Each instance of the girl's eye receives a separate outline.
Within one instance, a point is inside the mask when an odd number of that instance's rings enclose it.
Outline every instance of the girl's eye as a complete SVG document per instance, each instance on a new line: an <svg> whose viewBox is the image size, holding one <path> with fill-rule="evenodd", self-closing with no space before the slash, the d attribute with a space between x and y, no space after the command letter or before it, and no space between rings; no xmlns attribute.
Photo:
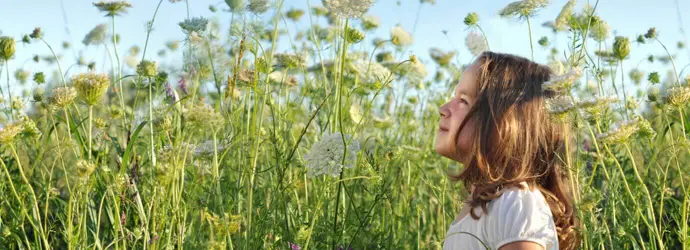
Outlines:
<svg viewBox="0 0 690 250"><path fill-rule="evenodd" d="M460 97L459 102L463 104L468 104L467 100L463 98L461 98Z"/></svg>

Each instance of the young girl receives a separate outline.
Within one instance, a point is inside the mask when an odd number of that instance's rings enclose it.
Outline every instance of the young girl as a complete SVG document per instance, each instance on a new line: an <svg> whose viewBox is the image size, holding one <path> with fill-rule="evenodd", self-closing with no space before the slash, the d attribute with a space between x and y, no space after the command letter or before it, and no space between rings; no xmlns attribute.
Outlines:
<svg viewBox="0 0 690 250"><path fill-rule="evenodd" d="M444 249L554 250L578 248L579 242L575 230L576 220L562 157L566 140L563 136L562 125L554 124L545 110L545 100L555 94L542 88L542 84L549 80L551 72L549 68L518 56L489 52L483 52L474 63L467 67L455 89L454 97L439 109L441 117L435 148L440 155L462 163L465 167L459 175L449 175L455 181L461 180L470 193L465 205L450 226L445 238Z"/></svg>

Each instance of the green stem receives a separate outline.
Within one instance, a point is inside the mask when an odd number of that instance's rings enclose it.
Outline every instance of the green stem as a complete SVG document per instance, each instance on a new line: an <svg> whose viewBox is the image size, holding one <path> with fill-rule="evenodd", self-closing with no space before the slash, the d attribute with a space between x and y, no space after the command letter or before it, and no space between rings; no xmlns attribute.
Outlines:
<svg viewBox="0 0 690 250"><path fill-rule="evenodd" d="M117 77L117 83L119 84L120 88L118 92L119 92L119 97L122 111L124 112L125 110L124 97L125 96L124 91L125 91L122 80L122 73L120 60L117 47L117 43L115 34L115 15L112 15L112 38L114 53L117 63L117 75L113 77ZM127 115L123 116L123 127L126 127L127 121Z"/></svg>
<svg viewBox="0 0 690 250"><path fill-rule="evenodd" d="M653 211L654 208L651 196L647 187L639 173L631 150L627 142L623 144L628 154L631 159L632 166L635 176L640 184L646 196L649 208L648 209L648 213L652 220L652 225L656 225L656 217ZM655 226L650 226L651 230L656 234L656 239L659 245L660 249L665 249L664 247L663 240L660 235Z"/></svg>
<svg viewBox="0 0 690 250"><path fill-rule="evenodd" d="M20 173L21 179L25 182L33 200L33 212L34 216L38 223L38 225L41 225L40 211L38 203L37 197L28 179L25 174L21 165L21 162L14 146L12 143L9 143L10 148L13 155L17 163L17 166ZM37 228L38 232L41 236L46 248L49 249L50 247L49 243L41 227L35 225L32 221L32 225Z"/></svg>
<svg viewBox="0 0 690 250"><path fill-rule="evenodd" d="M9 60L5 60L6 73L7 81L7 89L9 97L8 104L8 105L10 109L10 117L9 115L10 121L13 121L13 116L14 116L13 112L12 101L13 101L12 94L10 88L10 78L9 64Z"/></svg>
<svg viewBox="0 0 690 250"><path fill-rule="evenodd" d="M149 98L149 120L150 143L151 143L150 147L151 161L153 167L155 168L156 164L155 145L154 137L153 122L153 101L152 86L153 82L152 82L150 77L148 77L149 82L148 86Z"/></svg>
<svg viewBox="0 0 690 250"><path fill-rule="evenodd" d="M89 105L89 132L88 136L89 146L89 150L87 154L88 155L88 159L89 161L91 160L92 150L92 127L93 121L92 123L93 117L93 105Z"/></svg>
<svg viewBox="0 0 690 250"><path fill-rule="evenodd" d="M526 20L528 25L529 41L530 41L531 57L532 61L534 61L534 53L532 37L532 31L531 27L530 18L528 17L526 17Z"/></svg>

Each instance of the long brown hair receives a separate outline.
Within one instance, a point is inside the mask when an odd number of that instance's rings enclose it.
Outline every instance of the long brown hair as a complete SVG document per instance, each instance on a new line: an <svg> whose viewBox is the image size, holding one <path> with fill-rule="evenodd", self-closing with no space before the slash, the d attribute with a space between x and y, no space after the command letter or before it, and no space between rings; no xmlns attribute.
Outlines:
<svg viewBox="0 0 690 250"><path fill-rule="evenodd" d="M471 118L476 124L470 151L466 158L464 170L457 175L448 174L455 181L462 181L466 187L474 187L469 203L471 216L475 219L480 218L474 211L474 207L480 207L487 214L487 203L503 194L503 190L508 187L519 187L519 183L524 181L531 187L536 187L542 192L551 210L556 225L560 249L576 249L579 245L579 238L575 230L577 222L568 180L564 170L565 166L561 158L566 153L564 149L566 142L564 126L553 121L545 110L545 100L555 94L542 88L542 84L548 81L552 72L549 68L518 56L484 51L477 60L476 75L478 85L475 102L455 136L456 146L460 132Z"/></svg>

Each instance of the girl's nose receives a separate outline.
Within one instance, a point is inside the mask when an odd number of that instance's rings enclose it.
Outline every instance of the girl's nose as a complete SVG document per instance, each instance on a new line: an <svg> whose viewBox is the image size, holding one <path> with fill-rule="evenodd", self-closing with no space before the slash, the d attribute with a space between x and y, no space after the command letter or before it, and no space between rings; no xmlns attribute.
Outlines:
<svg viewBox="0 0 690 250"><path fill-rule="evenodd" d="M445 117L449 116L449 112L446 106L448 104L446 104L442 105L439 109L439 112L440 116L445 118Z"/></svg>

